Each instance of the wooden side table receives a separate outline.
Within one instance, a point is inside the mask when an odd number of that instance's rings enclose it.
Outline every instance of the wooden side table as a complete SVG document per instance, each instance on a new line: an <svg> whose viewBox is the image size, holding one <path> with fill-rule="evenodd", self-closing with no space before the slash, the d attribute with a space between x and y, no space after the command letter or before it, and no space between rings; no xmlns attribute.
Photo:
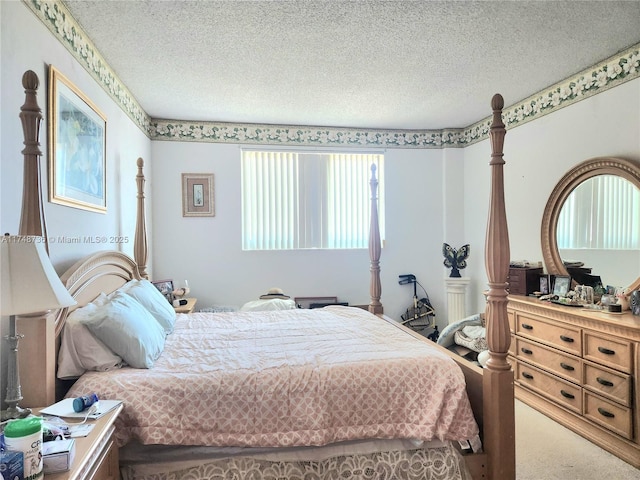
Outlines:
<svg viewBox="0 0 640 480"><path fill-rule="evenodd" d="M176 313L192 313L194 309L197 302L197 298L187 298L187 303L188 304L177 307L173 307Z"/></svg>
<svg viewBox="0 0 640 480"><path fill-rule="evenodd" d="M95 425L87 437L81 437L75 438L75 453L73 462L69 471L46 475L47 480L120 480L118 448L113 437L114 429L114 423L123 408L122 403L96 420L88 420L87 423ZM34 414L38 414L38 408Z"/></svg>

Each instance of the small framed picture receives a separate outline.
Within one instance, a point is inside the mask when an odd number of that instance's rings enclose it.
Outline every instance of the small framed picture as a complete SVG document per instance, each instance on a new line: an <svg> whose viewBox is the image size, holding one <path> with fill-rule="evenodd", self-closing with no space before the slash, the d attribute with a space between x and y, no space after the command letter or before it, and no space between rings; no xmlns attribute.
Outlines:
<svg viewBox="0 0 640 480"><path fill-rule="evenodd" d="M214 187L214 174L210 174L182 173L182 192L183 196L182 200L184 217L215 216Z"/></svg>
<svg viewBox="0 0 640 480"><path fill-rule="evenodd" d="M539 276L539 292L544 295L549 294L550 292L550 276L545 274Z"/></svg>
<svg viewBox="0 0 640 480"><path fill-rule="evenodd" d="M167 280L163 280L153 281L152 283L160 292L166 298L169 303L173 302L173 293L174 288L173 284L173 280L169 279Z"/></svg>
<svg viewBox="0 0 640 480"><path fill-rule="evenodd" d="M556 275L555 277L553 289L553 294L561 297L565 297L570 290L571 280L571 276Z"/></svg>

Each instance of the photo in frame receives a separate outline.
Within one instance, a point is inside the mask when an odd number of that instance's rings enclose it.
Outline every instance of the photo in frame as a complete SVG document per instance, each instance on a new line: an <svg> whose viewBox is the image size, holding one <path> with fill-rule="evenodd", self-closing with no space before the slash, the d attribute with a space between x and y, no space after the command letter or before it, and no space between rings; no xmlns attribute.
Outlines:
<svg viewBox="0 0 640 480"><path fill-rule="evenodd" d="M107 212L106 171L106 133L107 123L105 115L70 81L55 67L49 66L48 102L49 202L101 213Z"/></svg>
<svg viewBox="0 0 640 480"><path fill-rule="evenodd" d="M539 291L542 295L546 295L550 293L550 289L551 281L550 275L546 274L542 274L539 278Z"/></svg>
<svg viewBox="0 0 640 480"><path fill-rule="evenodd" d="M214 185L214 174L182 173L182 193L183 217L196 216L215 216Z"/></svg>
<svg viewBox="0 0 640 480"><path fill-rule="evenodd" d="M162 294L166 298L169 303L172 303L174 299L173 294L174 289L173 280L168 279L166 280L160 280L151 282Z"/></svg>
<svg viewBox="0 0 640 480"><path fill-rule="evenodd" d="M570 289L571 283L571 277L562 275L556 275L554 279L553 291L553 295L557 295L559 297L566 297Z"/></svg>

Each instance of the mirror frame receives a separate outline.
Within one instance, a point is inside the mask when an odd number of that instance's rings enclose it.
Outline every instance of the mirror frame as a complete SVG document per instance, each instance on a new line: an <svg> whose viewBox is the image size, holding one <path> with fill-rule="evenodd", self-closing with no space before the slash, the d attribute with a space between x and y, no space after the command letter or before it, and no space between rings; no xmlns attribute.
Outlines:
<svg viewBox="0 0 640 480"><path fill-rule="evenodd" d="M541 242L543 258L547 273L557 275L569 275L560 256L557 241L557 224L560 213L565 201L572 191L582 182L592 177L605 174L619 176L628 180L640 190L640 163L628 159L613 157L597 157L582 162L572 168L562 177L553 190L548 200L543 213L541 229ZM640 276L627 288L631 291L640 289Z"/></svg>

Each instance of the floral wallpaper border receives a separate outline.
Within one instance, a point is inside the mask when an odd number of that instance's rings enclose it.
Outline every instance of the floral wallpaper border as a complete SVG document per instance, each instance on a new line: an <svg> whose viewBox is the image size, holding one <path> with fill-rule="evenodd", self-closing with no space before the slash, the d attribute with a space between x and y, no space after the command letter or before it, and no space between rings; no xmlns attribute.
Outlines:
<svg viewBox="0 0 640 480"><path fill-rule="evenodd" d="M403 148L462 148L487 138L491 121L490 116L468 127L461 129L423 130L389 130L302 126L245 124L155 119L149 117L128 89L122 83L60 0L23 0L36 15L74 56L146 135L155 140L268 145L277 145ZM503 110L503 120L507 129L520 125L626 82L640 77L640 43L607 59L600 63L508 107Z"/></svg>

